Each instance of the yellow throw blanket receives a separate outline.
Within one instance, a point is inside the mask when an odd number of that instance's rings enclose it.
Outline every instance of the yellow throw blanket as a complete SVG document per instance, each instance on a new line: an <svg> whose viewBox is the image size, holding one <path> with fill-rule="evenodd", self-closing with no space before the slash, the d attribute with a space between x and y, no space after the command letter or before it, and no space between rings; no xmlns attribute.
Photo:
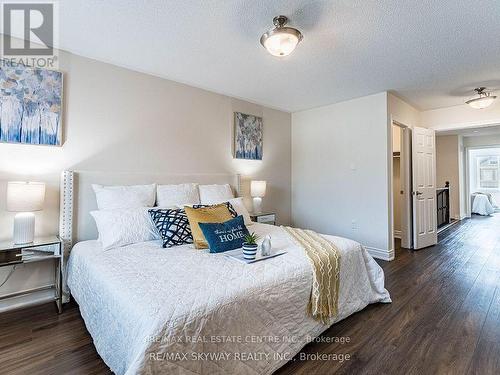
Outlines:
<svg viewBox="0 0 500 375"><path fill-rule="evenodd" d="M282 226L283 229L289 234L296 244L303 248L312 266L313 272L313 282L310 300L308 306L308 312L313 318L326 324L331 318L336 316L338 312L338 300L340 265L340 252L334 245L319 234L311 230L306 230Z"/></svg>

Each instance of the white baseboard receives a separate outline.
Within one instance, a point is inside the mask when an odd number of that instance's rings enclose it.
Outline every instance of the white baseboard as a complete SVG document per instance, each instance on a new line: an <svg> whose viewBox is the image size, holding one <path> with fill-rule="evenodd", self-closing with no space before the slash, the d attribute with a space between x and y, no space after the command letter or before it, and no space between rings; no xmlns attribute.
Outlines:
<svg viewBox="0 0 500 375"><path fill-rule="evenodd" d="M394 230L394 237L398 239L402 239L402 231L398 230Z"/></svg>
<svg viewBox="0 0 500 375"><path fill-rule="evenodd" d="M371 256L375 258L387 261L391 261L395 259L395 254L394 249L392 249L388 250L365 246L366 249Z"/></svg>

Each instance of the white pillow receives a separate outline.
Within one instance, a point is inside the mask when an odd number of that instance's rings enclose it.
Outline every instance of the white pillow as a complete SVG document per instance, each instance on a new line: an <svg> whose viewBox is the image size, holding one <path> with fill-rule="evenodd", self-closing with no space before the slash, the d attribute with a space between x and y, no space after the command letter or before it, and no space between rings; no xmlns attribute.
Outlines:
<svg viewBox="0 0 500 375"><path fill-rule="evenodd" d="M91 211L90 213L95 220L99 235L99 240L102 244L103 250L106 250L131 244L153 240L161 238L153 223L148 212L149 208L143 207L138 208L134 208L107 210Z"/></svg>
<svg viewBox="0 0 500 375"><path fill-rule="evenodd" d="M228 201L234 198L232 190L229 184L223 185L199 185L199 192L201 204L205 204L210 205Z"/></svg>
<svg viewBox="0 0 500 375"><path fill-rule="evenodd" d="M150 207L154 206L155 198L156 184L146 185L120 186L105 186L94 184L92 186L96 196L97 205L99 210L131 208L144 207Z"/></svg>
<svg viewBox="0 0 500 375"><path fill-rule="evenodd" d="M156 205L160 207L172 207L188 205L199 204L200 200L198 189L198 185L194 183L187 183L189 184L167 185L158 185L157 190Z"/></svg>
<svg viewBox="0 0 500 375"><path fill-rule="evenodd" d="M251 225L254 223L251 219L248 211L244 203L243 198L239 197L238 198L234 198L227 201L233 206L233 207L238 215L244 216L243 217L245 226Z"/></svg>

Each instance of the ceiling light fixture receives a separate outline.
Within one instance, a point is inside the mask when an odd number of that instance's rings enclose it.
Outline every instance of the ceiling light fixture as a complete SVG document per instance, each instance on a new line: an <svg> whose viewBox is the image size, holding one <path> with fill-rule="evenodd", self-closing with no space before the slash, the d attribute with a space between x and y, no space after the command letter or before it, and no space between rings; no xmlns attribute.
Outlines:
<svg viewBox="0 0 500 375"><path fill-rule="evenodd" d="M485 92L486 88L487 87L481 87L473 89L479 96L479 97L471 99L465 102L474 109L483 109L489 107L493 102L496 98L497 97L493 95L492 96L490 92Z"/></svg>
<svg viewBox="0 0 500 375"><path fill-rule="evenodd" d="M273 23L276 27L263 34L260 39L260 43L265 47L271 55L281 57L286 56L292 53L298 44L303 38L303 36L300 31L294 28L285 26L289 19L285 16L281 15L273 18Z"/></svg>

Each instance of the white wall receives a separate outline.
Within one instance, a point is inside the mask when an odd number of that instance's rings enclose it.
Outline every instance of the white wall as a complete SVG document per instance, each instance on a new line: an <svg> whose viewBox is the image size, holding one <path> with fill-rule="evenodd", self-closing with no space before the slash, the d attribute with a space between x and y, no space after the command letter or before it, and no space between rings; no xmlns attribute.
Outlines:
<svg viewBox="0 0 500 375"><path fill-rule="evenodd" d="M60 52L60 68L64 73L64 144L60 147L0 144L0 239L11 238L13 214L5 212L5 194L6 182L11 179L32 180L43 180L48 182L47 200L44 211L37 213L37 234L56 234L58 226L58 187L59 173L65 169L107 171L175 173L240 173L268 181L268 194L264 200L264 209L276 210L279 222L287 224L291 221L290 203L291 199L291 114L210 92L81 57ZM239 111L264 117L264 148L262 161L245 161L233 159L232 154L233 111Z"/></svg>
<svg viewBox="0 0 500 375"><path fill-rule="evenodd" d="M389 184L389 149L390 135L387 108L387 92L292 114L292 221L295 226L310 228L320 232L353 238L370 248L373 254L389 259L393 257L390 222L389 199L393 189Z"/></svg>
<svg viewBox="0 0 500 375"><path fill-rule="evenodd" d="M449 181L451 186L450 191L450 216L456 219L461 218L461 159L460 141L458 135L448 135L446 136L436 136L436 182L438 187L444 187L446 181Z"/></svg>

